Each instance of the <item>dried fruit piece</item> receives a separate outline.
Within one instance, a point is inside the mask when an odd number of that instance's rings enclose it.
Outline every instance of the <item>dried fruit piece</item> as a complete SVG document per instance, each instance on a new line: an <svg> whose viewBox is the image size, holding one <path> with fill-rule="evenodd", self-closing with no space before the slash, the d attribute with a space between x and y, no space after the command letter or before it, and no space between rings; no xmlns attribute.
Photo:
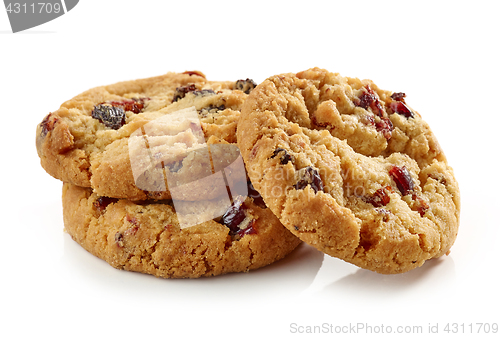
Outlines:
<svg viewBox="0 0 500 337"><path fill-rule="evenodd" d="M399 93L393 93L391 96L392 99L397 101L401 101L404 102L404 98L406 97L406 94L402 92L397 92Z"/></svg>
<svg viewBox="0 0 500 337"><path fill-rule="evenodd" d="M389 118L381 117L379 122L375 122L375 127L378 132L381 132L385 139L387 140L391 139L392 135L393 125Z"/></svg>
<svg viewBox="0 0 500 337"><path fill-rule="evenodd" d="M96 199L96 200L93 204L93 205L99 212L103 212L107 207L108 205L117 201L119 199L107 197L100 197Z"/></svg>
<svg viewBox="0 0 500 337"><path fill-rule="evenodd" d="M214 95L217 93L214 90L210 89L204 89L200 90L197 90L193 91L193 94L197 96L203 96Z"/></svg>
<svg viewBox="0 0 500 337"><path fill-rule="evenodd" d="M116 130L125 124L125 119L126 117L124 109L122 107L116 106L116 107L109 104L99 104L94 107L92 114L92 118L97 119L106 126L112 129Z"/></svg>
<svg viewBox="0 0 500 337"><path fill-rule="evenodd" d="M392 101L390 105L391 110L395 113L397 113L406 117L407 118L414 117L414 114L403 102L399 101Z"/></svg>
<svg viewBox="0 0 500 337"><path fill-rule="evenodd" d="M380 117L383 117L384 113L383 107L382 106L379 100L368 84L366 87L365 85L365 90L361 96L359 97L359 101L355 102L355 105L363 108L366 109L370 107L375 114Z"/></svg>
<svg viewBox="0 0 500 337"><path fill-rule="evenodd" d="M385 187L378 189L372 196L367 198L367 202L371 203L373 206L378 207L386 206L390 201L390 196L388 194L392 192L392 188L389 186L385 186Z"/></svg>
<svg viewBox="0 0 500 337"><path fill-rule="evenodd" d="M119 248L122 248L124 246L123 239L123 234L121 232L117 232L115 235L115 242Z"/></svg>
<svg viewBox="0 0 500 337"><path fill-rule="evenodd" d="M399 190L403 195L407 195L412 192L413 192L414 188L414 183L412 178L408 170L405 166L401 167L394 165L390 168L389 173L390 175L395 182Z"/></svg>
<svg viewBox="0 0 500 337"><path fill-rule="evenodd" d="M205 78L206 78L204 74L202 72L198 71L186 71L182 73L185 74L186 74L190 76L194 76L192 75L199 76Z"/></svg>
<svg viewBox="0 0 500 337"><path fill-rule="evenodd" d="M53 129L55 124L58 120L58 118L51 118L52 113L49 113L42 121L40 124L41 128L41 136L43 137L47 135L47 133Z"/></svg>
<svg viewBox="0 0 500 337"><path fill-rule="evenodd" d="M240 80L236 81L234 88L234 90L240 90L247 94L248 94L258 85L251 79L247 78L246 80Z"/></svg>
<svg viewBox="0 0 500 337"><path fill-rule="evenodd" d="M297 170L297 182L295 186L294 186L296 190L300 190L305 189L309 185L316 193L319 191L323 191L323 184L320 176L318 170L310 166Z"/></svg>
<svg viewBox="0 0 500 337"><path fill-rule="evenodd" d="M414 203L412 207L412 210L417 211L420 215L422 218L424 216L426 212L429 208L430 207L425 200L415 194L412 195L412 201L413 199Z"/></svg>
<svg viewBox="0 0 500 337"><path fill-rule="evenodd" d="M195 84L190 84L190 85L178 87L175 92L172 101L172 103L177 101L180 99L184 98L187 93L190 92L197 90Z"/></svg>
<svg viewBox="0 0 500 337"><path fill-rule="evenodd" d="M100 103L103 104L109 104L113 106L114 107L119 107L123 108L124 111L130 111L136 114L141 113L143 108L144 108L145 104L144 102L150 98L132 98L134 99L119 101L113 101L105 103Z"/></svg>
<svg viewBox="0 0 500 337"><path fill-rule="evenodd" d="M222 217L220 221L223 225L227 226L230 230L230 235L234 237L242 237L247 234L257 234L253 226L255 219L248 218L246 213L247 207L244 203L244 197L236 197L232 205L228 208Z"/></svg>
<svg viewBox="0 0 500 337"><path fill-rule="evenodd" d="M280 162L280 164L285 165L289 162L293 162L291 163L293 164L295 160L293 156L288 153L285 149L281 148L278 148L274 150L273 155L268 159L276 158L274 157L279 156Z"/></svg>

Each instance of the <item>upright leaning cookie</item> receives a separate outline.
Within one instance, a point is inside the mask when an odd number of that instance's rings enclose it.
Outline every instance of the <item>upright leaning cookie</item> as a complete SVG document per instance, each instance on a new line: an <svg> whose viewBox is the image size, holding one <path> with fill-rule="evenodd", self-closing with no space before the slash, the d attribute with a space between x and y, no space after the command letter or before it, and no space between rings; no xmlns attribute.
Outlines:
<svg viewBox="0 0 500 337"><path fill-rule="evenodd" d="M381 90L371 81L348 78L317 68L295 74L287 74L271 77L255 88L243 106L237 132L238 143L251 180L268 206L288 229L302 240L330 255L380 273L401 273L422 265L426 260L446 254L454 242L458 231L460 206L459 189L452 170L428 125L405 101L406 94Z"/></svg>
<svg viewBox="0 0 500 337"><path fill-rule="evenodd" d="M203 178L212 173L212 165L207 154L206 141L212 136L230 143L236 143L235 131L242 104L256 84L250 79L234 81L208 81L202 73L196 72L171 73L161 76L118 83L89 90L62 104L58 110L47 115L37 127L36 136L37 151L44 169L57 179L82 187L91 187L98 195L136 200L173 198L169 189ZM206 184L199 184L185 189L198 192L174 197L183 200L194 200L210 198L217 196L218 190Z"/></svg>
<svg viewBox="0 0 500 337"><path fill-rule="evenodd" d="M192 226L183 227L176 211L171 201L152 201L134 202L129 200L100 197L89 189L65 183L63 187L63 211L65 228L72 238L89 252L106 261L115 268L144 273L166 278L193 278L218 275L233 272L243 272L263 267L284 257L299 245L301 241L284 228L271 211L251 197L242 198L236 197L233 204L213 220L204 221ZM220 214L220 207L226 207L222 201L202 201L203 210L200 214L200 204L185 200L184 208L200 215L208 215L208 219L212 219L213 214ZM255 190L251 195L256 198Z"/></svg>

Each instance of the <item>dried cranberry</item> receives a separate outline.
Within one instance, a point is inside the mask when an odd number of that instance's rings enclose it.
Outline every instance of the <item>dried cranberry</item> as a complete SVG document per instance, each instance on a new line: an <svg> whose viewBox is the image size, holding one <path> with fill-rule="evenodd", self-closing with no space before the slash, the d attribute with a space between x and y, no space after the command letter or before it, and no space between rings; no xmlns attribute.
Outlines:
<svg viewBox="0 0 500 337"><path fill-rule="evenodd" d="M410 193L414 190L414 183L412 178L409 172L405 166L400 167L395 165L390 168L389 173L395 182L398 188L402 195L406 195Z"/></svg>
<svg viewBox="0 0 500 337"><path fill-rule="evenodd" d="M402 92L398 92L400 93L393 93L391 96L392 99L396 101L400 101L404 102L404 98L406 97L406 94Z"/></svg>
<svg viewBox="0 0 500 337"><path fill-rule="evenodd" d="M414 210L418 211L418 212L422 218L423 217L428 209L429 209L429 205L425 202L425 200L415 194L412 195L412 200L416 201L415 202L412 208Z"/></svg>
<svg viewBox="0 0 500 337"><path fill-rule="evenodd" d="M228 227L230 231L230 236L237 236L242 237L247 234L255 234L256 232L253 226L254 222L252 219L249 223L245 228L241 228L240 226L244 221L247 217L246 212L247 207L244 203L244 198L236 198L233 203L226 211L220 220L222 224Z"/></svg>
<svg viewBox="0 0 500 337"><path fill-rule="evenodd" d="M53 129L55 124L58 120L58 118L52 118L51 120L52 113L49 113L42 121L40 124L41 128L41 135L42 137L46 136L48 132L49 132Z"/></svg>
<svg viewBox="0 0 500 337"><path fill-rule="evenodd" d="M150 98L141 98L135 99L136 98L129 100L117 101L113 101L106 103L111 105L114 107L119 107L123 108L124 111L130 111L136 114L140 113L144 107L145 103L144 102ZM107 104L105 103L100 103L103 104Z"/></svg>
<svg viewBox="0 0 500 337"><path fill-rule="evenodd" d="M112 129L116 130L125 124L125 119L126 117L124 109L122 107L116 106L116 107L109 104L99 104L94 107L92 114L92 118L98 119L102 123L106 126Z"/></svg>
<svg viewBox="0 0 500 337"><path fill-rule="evenodd" d="M367 85L363 94L359 97L359 101L354 103L356 104L356 105L365 109L369 108L370 107L375 114L380 117L382 117L384 112L383 108L379 100L369 85Z"/></svg>
<svg viewBox="0 0 500 337"><path fill-rule="evenodd" d="M293 156L288 153L285 149L281 148L278 148L274 150L273 155L269 158L271 159L277 157L275 156L279 156L280 162L280 164L285 165L289 162L295 163L294 162L295 160Z"/></svg>
<svg viewBox="0 0 500 337"><path fill-rule="evenodd" d="M318 170L310 166L298 170L297 175L298 173L298 180L295 186L294 186L296 190L300 190L305 189L309 184L316 194L319 191L323 191L323 184L320 176Z"/></svg>
<svg viewBox="0 0 500 337"><path fill-rule="evenodd" d="M251 79L247 78L246 80L237 80L234 87L235 90L240 90L247 94L248 94L258 85Z"/></svg>
<svg viewBox="0 0 500 337"><path fill-rule="evenodd" d="M178 87L175 92L173 97L172 102L175 102L179 100L180 99L184 98L187 93L190 92L197 90L195 84L190 84L190 85Z"/></svg>
<svg viewBox="0 0 500 337"><path fill-rule="evenodd" d="M117 201L118 199L107 197L99 197L94 201L93 205L99 212L103 212L107 207L108 205Z"/></svg>
<svg viewBox="0 0 500 337"><path fill-rule="evenodd" d="M381 117L379 121L375 123L375 126L377 131L382 133L382 134L385 138L387 140L391 139L392 135L393 125L389 118Z"/></svg>
<svg viewBox="0 0 500 337"><path fill-rule="evenodd" d="M195 76L199 76L205 78L205 75L202 73L198 71L186 71L182 73L185 74L186 74L190 76L195 75Z"/></svg>
<svg viewBox="0 0 500 337"><path fill-rule="evenodd" d="M389 186L385 186L385 187L378 189L371 197L367 198L367 201L376 207L380 207L385 206L390 202L390 198L389 193L391 193L393 189Z"/></svg>
<svg viewBox="0 0 500 337"><path fill-rule="evenodd" d="M392 101L390 105L391 110L395 113L397 113L406 117L407 118L414 117L414 113L402 102L400 101Z"/></svg>

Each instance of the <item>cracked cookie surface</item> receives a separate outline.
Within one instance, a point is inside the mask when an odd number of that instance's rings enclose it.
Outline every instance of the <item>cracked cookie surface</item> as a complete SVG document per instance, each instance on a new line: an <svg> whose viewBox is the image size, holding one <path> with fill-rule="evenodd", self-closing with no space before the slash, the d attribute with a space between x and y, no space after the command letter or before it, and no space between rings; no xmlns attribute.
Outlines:
<svg viewBox="0 0 500 337"><path fill-rule="evenodd" d="M100 197L89 189L65 183L63 187L63 212L65 229L77 243L94 255L106 261L115 268L150 274L165 278L194 278L218 275L233 272L244 272L265 266L284 257L299 245L301 241L283 227L279 221L269 209L257 205L252 198L237 198L221 217L182 229L174 207L170 201L137 201ZM212 212L220 206L217 201L203 201L206 212ZM191 202L185 201L188 212ZM199 204L192 206L199 208Z"/></svg>
<svg viewBox="0 0 500 337"><path fill-rule="evenodd" d="M286 74L270 77L254 89L244 104L237 132L238 143L252 183L262 196L266 204L289 230L302 240L328 254L367 269L382 273L401 273L422 265L427 260L448 253L455 240L459 224L460 200L458 185L443 152L428 125L406 102L404 93L381 90L371 81L344 77L321 69L315 68L295 74Z"/></svg>
<svg viewBox="0 0 500 337"><path fill-rule="evenodd" d="M211 162L199 153L211 136L229 143L236 143L236 126L242 104L255 85L250 79L235 81L208 81L200 71L169 73L162 76L123 82L91 89L62 104L58 110L47 115L37 127L36 134L37 151L43 168L55 178L82 187L91 187L98 195L136 200L155 199L168 199L172 197L168 188L161 187L146 189L136 182L141 179L146 180L170 175L175 178L161 184L170 187L175 187L211 174ZM142 178L132 171L133 159L130 139L143 140L142 150L149 153L150 158ZM175 134L175 127L169 127L171 121L164 119L180 111L192 112L196 120L187 125L183 133ZM184 200L193 200L211 198L221 191L199 185L190 189L198 191L197 195L175 196ZM158 131L158 124L152 132L157 132L145 139L147 126L162 119L163 130ZM173 144L166 151L165 144ZM156 186L160 183L155 181L149 184Z"/></svg>

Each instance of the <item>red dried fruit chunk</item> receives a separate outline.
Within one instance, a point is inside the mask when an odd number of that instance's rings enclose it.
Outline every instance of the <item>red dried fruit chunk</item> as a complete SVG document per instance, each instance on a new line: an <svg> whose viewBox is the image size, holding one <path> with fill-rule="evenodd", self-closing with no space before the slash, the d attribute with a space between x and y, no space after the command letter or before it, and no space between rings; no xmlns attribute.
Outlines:
<svg viewBox="0 0 500 337"><path fill-rule="evenodd" d="M309 184L316 194L319 191L323 191L323 184L320 176L318 170L310 166L303 168L298 171L298 180L295 186L294 186L296 190L300 190L305 189Z"/></svg>
<svg viewBox="0 0 500 337"><path fill-rule="evenodd" d="M409 172L405 166L400 167L393 165L389 171L390 175L395 182L398 188L402 195L406 195L410 193L414 190L414 183L411 176Z"/></svg>
<svg viewBox="0 0 500 337"><path fill-rule="evenodd" d="M414 113L402 102L400 101L392 101L390 105L391 110L395 113L397 113L406 117L407 118L414 117Z"/></svg>
<svg viewBox="0 0 500 337"><path fill-rule="evenodd" d="M258 85L251 79L247 78L246 80L240 80L236 81L234 88L234 90L240 90L247 94L248 94Z"/></svg>
<svg viewBox="0 0 500 337"><path fill-rule="evenodd" d="M369 106L375 114L380 117L382 117L384 112L383 108L379 100L368 84L365 88L366 89L360 97L358 102L355 102L355 106L356 105L365 109L367 109Z"/></svg>
<svg viewBox="0 0 500 337"><path fill-rule="evenodd" d="M279 156L280 162L280 164L285 165L289 162L295 163L294 162L295 160L293 156L288 153L285 149L281 148L278 148L274 150L273 155L268 159L276 158L274 157Z"/></svg>
<svg viewBox="0 0 500 337"><path fill-rule="evenodd" d="M140 98L136 99L127 100L119 101L112 101L106 104L109 104L115 107L119 107L123 108L124 111L130 111L137 114L141 112L144 107L144 102L150 98ZM100 104L104 104L106 103L102 103Z"/></svg>
<svg viewBox="0 0 500 337"><path fill-rule="evenodd" d="M205 75L202 73L198 71L186 71L182 73L185 74L186 74L190 76L195 75L195 76L199 76L205 78Z"/></svg>
<svg viewBox="0 0 500 337"><path fill-rule="evenodd" d="M118 199L107 197L100 197L96 199L96 200L93 204L93 205L99 212L103 212L109 204L116 202Z"/></svg>
<svg viewBox="0 0 500 337"><path fill-rule="evenodd" d="M429 205L425 202L425 200L415 194L412 195L412 200L416 201L412 208L412 210L414 210L418 211L421 217L423 217L428 209L429 209Z"/></svg>
<svg viewBox="0 0 500 337"><path fill-rule="evenodd" d="M391 139L392 135L393 125L389 118L381 117L379 121L375 123L375 126L377 131L382 133L382 134L385 138L387 140Z"/></svg>
<svg viewBox="0 0 500 337"><path fill-rule="evenodd" d="M404 98L406 97L406 94L402 92L398 92L400 93L393 93L391 96L392 99L397 101L401 101L404 102Z"/></svg>
<svg viewBox="0 0 500 337"><path fill-rule="evenodd" d="M247 206L243 203L244 199L242 198L236 198L231 206L227 209L225 213L220 220L223 225L227 226L230 230L230 235L234 237L235 236L239 236L240 238L247 234L254 234L257 232L253 228L254 220L250 221L248 225L244 228L240 227L246 218L247 217L246 212Z"/></svg>
<svg viewBox="0 0 500 337"><path fill-rule="evenodd" d="M388 195L392 192L392 188L389 186L385 186L385 187L378 189L372 196L368 198L368 202L372 204L373 206L378 207L386 206L390 201L390 196Z"/></svg>
<svg viewBox="0 0 500 337"><path fill-rule="evenodd" d="M41 136L43 136L43 137L47 135L47 133L53 129L55 124L58 120L58 118L51 118L52 113L49 113L42 121L40 124L41 128Z"/></svg>
<svg viewBox="0 0 500 337"><path fill-rule="evenodd" d="M99 104L94 107L92 114L92 118L97 119L106 126L112 129L116 130L125 124L125 120L126 116L123 107L116 107L109 104Z"/></svg>

